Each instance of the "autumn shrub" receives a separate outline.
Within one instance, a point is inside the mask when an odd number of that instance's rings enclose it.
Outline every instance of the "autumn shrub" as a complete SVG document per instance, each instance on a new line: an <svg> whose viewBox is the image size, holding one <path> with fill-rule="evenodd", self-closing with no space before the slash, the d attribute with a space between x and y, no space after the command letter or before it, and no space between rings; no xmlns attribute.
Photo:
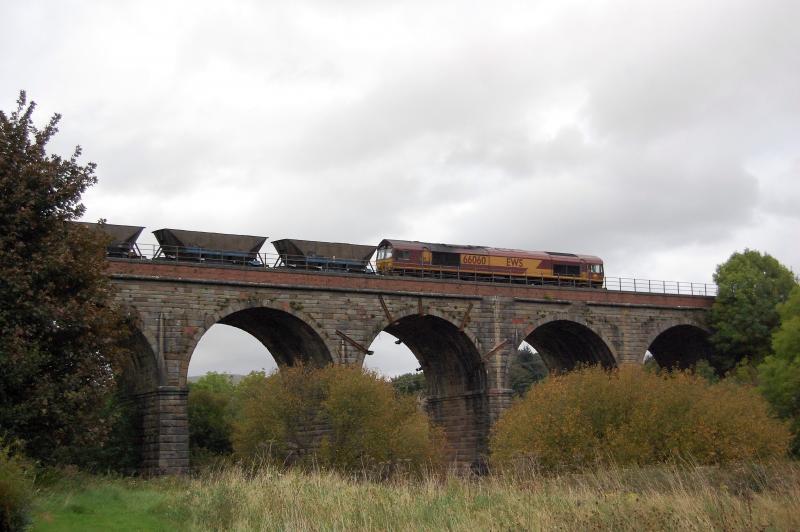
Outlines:
<svg viewBox="0 0 800 532"><path fill-rule="evenodd" d="M0 439L0 531L23 530L28 524L30 520L30 508L34 492L32 474L33 468L31 464L21 456L15 453L11 446L5 444Z"/></svg>
<svg viewBox="0 0 800 532"><path fill-rule="evenodd" d="M490 444L493 464L501 468L527 460L544 469L575 468L604 463L639 465L685 459L701 465L782 456L787 452L790 436L786 425L770 416L767 404L754 387L726 381L713 384L701 377L685 372L649 372L640 367L625 367L608 372L599 367L589 367L551 378L536 386L522 399L515 403L498 421L493 430Z"/></svg>
<svg viewBox="0 0 800 532"><path fill-rule="evenodd" d="M240 457L282 464L311 465L347 472L366 471L383 475L401 471L418 472L440 463L441 432L432 426L424 413L419 411L414 398L397 394L391 384L374 373L351 367L331 366L320 368L298 365L270 375L254 374L240 383L238 392L240 412L238 421L234 424L233 443L235 453Z"/></svg>

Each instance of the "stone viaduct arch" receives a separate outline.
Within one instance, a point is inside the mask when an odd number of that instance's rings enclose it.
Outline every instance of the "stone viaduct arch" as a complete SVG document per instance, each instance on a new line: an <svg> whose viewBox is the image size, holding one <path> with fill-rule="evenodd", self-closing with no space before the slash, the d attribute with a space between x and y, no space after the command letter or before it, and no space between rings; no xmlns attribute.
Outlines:
<svg viewBox="0 0 800 532"><path fill-rule="evenodd" d="M185 381L190 360L202 336L214 325L218 323L235 327L252 335L268 349L279 365L292 365L297 361L322 365L334 362L332 354L336 352L335 346L327 336L326 332L318 327L315 320L295 306L278 304L269 299L250 299L242 301L237 301L215 311L206 314L202 325L193 334L186 347L187 358L181 370Z"/></svg>
<svg viewBox="0 0 800 532"><path fill-rule="evenodd" d="M704 326L695 321L689 322L676 320L653 333L649 342L648 350L652 354L659 366L666 368L674 368L685 369L691 366L701 359L713 359L713 350L709 341L710 331Z"/></svg>
<svg viewBox="0 0 800 532"><path fill-rule="evenodd" d="M550 316L539 319L536 323L525 328L521 334L522 339L535 348L551 372L561 372L568 371L580 364L600 364L608 368L618 365L617 356L614 351L602 324L595 324L581 316ZM511 358L507 361L510 365Z"/></svg>
<svg viewBox="0 0 800 532"><path fill-rule="evenodd" d="M384 300L388 316L372 328L370 344L381 331L385 331L406 345L418 360L423 370L427 385L426 407L433 421L443 428L453 459L477 469L483 466L473 450L477 447L485 447L488 414L487 391L487 372L481 354L481 342L465 323L457 321L452 313L430 305L406 304L399 310L389 311L392 301ZM452 310L457 310L458 306L454 305Z"/></svg>
<svg viewBox="0 0 800 532"><path fill-rule="evenodd" d="M526 339L545 354L553 368L564 370L579 362L599 362L607 366L641 362L648 347L664 360L681 356L675 346L704 327L705 315L714 298L616 292L593 289L562 288L297 271L255 269L153 262L109 260L109 272L121 305L134 309L141 333L139 349L156 362L157 371L144 370L146 382L158 382L139 397L145 412L144 473L181 473L188 470L187 372L189 360L201 336L217 322L241 328L259 339L282 364L304 359L315 363L362 364L375 335L384 330L400 339L411 349L425 371L430 391L429 412L444 428L450 442L452 460L463 466L479 466L485 457L489 427L511 402L507 368L520 343ZM134 371L140 374L146 365L140 363Z"/></svg>

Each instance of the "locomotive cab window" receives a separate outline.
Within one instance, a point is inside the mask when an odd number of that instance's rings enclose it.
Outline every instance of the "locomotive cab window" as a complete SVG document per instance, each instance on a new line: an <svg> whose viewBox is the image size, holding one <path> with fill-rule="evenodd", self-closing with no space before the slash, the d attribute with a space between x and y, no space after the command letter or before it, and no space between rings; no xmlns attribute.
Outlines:
<svg viewBox="0 0 800 532"><path fill-rule="evenodd" d="M580 276L580 265L560 264L553 264L553 275Z"/></svg>
<svg viewBox="0 0 800 532"><path fill-rule="evenodd" d="M399 260L408 260L410 257L410 251L406 250L398 250L395 254L395 258Z"/></svg>
<svg viewBox="0 0 800 532"><path fill-rule="evenodd" d="M603 269L602 265L597 264L594 264L590 265L590 272L593 273L603 273Z"/></svg>
<svg viewBox="0 0 800 532"><path fill-rule="evenodd" d="M382 260L391 258L392 254L392 248L390 247L382 247L384 248L379 248L377 254L377 260Z"/></svg>

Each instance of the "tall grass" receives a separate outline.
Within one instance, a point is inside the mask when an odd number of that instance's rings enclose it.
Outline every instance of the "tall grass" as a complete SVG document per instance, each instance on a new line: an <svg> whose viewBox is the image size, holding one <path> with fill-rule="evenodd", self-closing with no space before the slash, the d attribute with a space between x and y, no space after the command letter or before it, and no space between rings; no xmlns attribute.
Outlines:
<svg viewBox="0 0 800 532"><path fill-rule="evenodd" d="M668 529L695 530L746 530L761 529L794 530L800 528L800 468L795 463L775 462L767 465L707 466L672 465L647 468L608 467L581 474L541 475L535 470L517 471L512 474L497 473L484 478L467 478L445 474L432 474L420 480L409 478L377 483L326 471L306 472L265 468L255 471L232 467L189 480L173 505L189 528L208 530L500 530L613 529L617 530Z"/></svg>

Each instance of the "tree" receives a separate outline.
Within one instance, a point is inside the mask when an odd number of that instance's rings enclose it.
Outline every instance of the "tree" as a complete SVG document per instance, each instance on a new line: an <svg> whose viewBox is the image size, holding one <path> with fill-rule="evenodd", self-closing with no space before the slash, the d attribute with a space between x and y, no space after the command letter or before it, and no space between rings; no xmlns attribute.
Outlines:
<svg viewBox="0 0 800 532"><path fill-rule="evenodd" d="M22 440L27 454L45 462L81 462L86 449L102 445L109 435L111 423L104 408L115 386L115 368L122 353L119 342L125 328L121 317L112 309L110 284L103 272L105 265L105 242L98 234L70 222L83 215L84 207L80 202L81 194L96 181L94 163L82 165L78 162L81 152L78 146L69 159L46 153L46 145L56 133L60 116L55 114L41 130L33 124L34 102L27 102L25 93L21 91L15 112L8 115L0 111L0 430L10 437Z"/></svg>
<svg viewBox="0 0 800 532"><path fill-rule="evenodd" d="M762 254L758 251L745 249L742 253L736 252L724 263L718 266L713 278L718 286L718 294L710 312L710 323L712 330L711 341L717 354L710 362L722 373L734 368L739 361L748 358L755 365L771 353L771 335L780 323L776 305L786 300L795 283L793 273L768 254Z"/></svg>
<svg viewBox="0 0 800 532"><path fill-rule="evenodd" d="M761 391L773 407L776 413L783 418L791 420L794 434L793 451L795 455L800 454L800 286L795 286L786 302L777 307L781 320L780 327L774 332L772 340L774 355L767 356L764 361L758 368Z"/></svg>
<svg viewBox="0 0 800 532"><path fill-rule="evenodd" d="M207 374L189 385L188 410L190 437L190 445L194 454L206 452L214 454L229 454L232 450L231 438L234 401L234 396L236 388L230 375L213 372Z"/></svg>
<svg viewBox="0 0 800 532"><path fill-rule="evenodd" d="M390 380L397 394L420 396L426 391L426 381L423 373L407 373L395 377Z"/></svg>
<svg viewBox="0 0 800 532"><path fill-rule="evenodd" d="M511 387L515 396L522 396L530 389L532 385L547 377L549 372L539 354L531 350L529 346L525 345L517 351L517 355L511 362L509 369L509 379Z"/></svg>

